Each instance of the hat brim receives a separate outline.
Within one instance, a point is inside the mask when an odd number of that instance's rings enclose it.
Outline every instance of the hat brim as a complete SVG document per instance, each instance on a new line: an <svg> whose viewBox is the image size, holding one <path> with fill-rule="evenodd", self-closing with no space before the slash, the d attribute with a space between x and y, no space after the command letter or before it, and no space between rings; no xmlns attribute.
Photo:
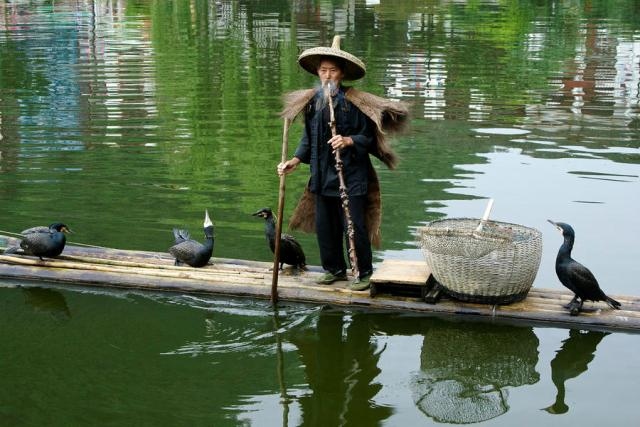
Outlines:
<svg viewBox="0 0 640 427"><path fill-rule="evenodd" d="M316 47L304 51L298 58L298 62L303 69L314 75L318 76L318 69L323 58L330 57L341 60L344 65L344 80L357 80L363 77L366 73L366 68L363 62L355 56L344 51L326 47Z"/></svg>

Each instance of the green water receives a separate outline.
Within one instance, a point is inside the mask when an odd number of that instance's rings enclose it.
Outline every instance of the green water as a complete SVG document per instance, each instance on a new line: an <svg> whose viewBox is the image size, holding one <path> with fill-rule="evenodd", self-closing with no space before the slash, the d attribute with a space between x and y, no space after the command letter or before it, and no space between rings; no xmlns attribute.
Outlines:
<svg viewBox="0 0 640 427"><path fill-rule="evenodd" d="M377 164L383 192L383 243L374 260L422 258L415 242L416 228L439 217L480 217L489 196L495 199L493 219L533 226L543 232L544 248L535 286L560 289L552 266L561 237L545 220L566 221L577 230L575 257L592 270L607 293L637 295L640 167L640 11L636 1L403 2L381 1L120 1L17 1L0 3L0 230L12 232L61 220L73 228L72 242L129 249L164 251L172 244L172 226L188 227L198 238L206 208L216 224L215 257L270 260L260 221L250 214L277 203L278 181L274 168L280 157L283 125L278 117L283 93L315 84L295 63L302 49L330 42L334 32L343 35L342 47L366 61L368 76L355 87L411 104L411 129L393 142L402 162L396 172ZM635 400L640 345L637 335L467 322L284 304L276 317L267 302L186 296L104 292L0 282L0 425L410 425L481 422L486 425L636 425ZM286 221L308 177L304 168L287 178ZM297 234L311 264L319 264L314 236ZM302 128L295 123L290 138L291 153ZM564 397L554 404L561 383L567 383Z"/></svg>

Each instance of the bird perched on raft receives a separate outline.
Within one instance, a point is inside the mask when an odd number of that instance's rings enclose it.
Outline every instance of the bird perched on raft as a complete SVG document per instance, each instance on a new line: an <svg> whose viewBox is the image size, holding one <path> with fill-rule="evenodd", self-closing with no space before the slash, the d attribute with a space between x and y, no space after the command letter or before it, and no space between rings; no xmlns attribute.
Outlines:
<svg viewBox="0 0 640 427"><path fill-rule="evenodd" d="M614 309L618 309L622 306L619 302L607 296L601 289L596 279L590 270L570 257L574 245L575 237L575 233L573 229L569 224L547 220L561 232L564 238L563 244L560 247L556 259L555 267L556 273L561 283L575 294L571 302L565 307L570 309L570 313L573 317L578 314L582 308L584 301L588 300L593 301L604 301Z"/></svg>
<svg viewBox="0 0 640 427"><path fill-rule="evenodd" d="M58 222L52 224L48 227L44 226L37 226L22 231L21 234L23 236L19 247L10 247L5 250L5 254L16 253L20 247L24 254L36 256L43 260L43 257L53 258L61 254L64 249L66 242L66 238L65 233L72 233L69 227L63 223Z"/></svg>
<svg viewBox="0 0 640 427"><path fill-rule="evenodd" d="M190 238L190 234L187 230L174 228L173 232L175 240L175 244L169 248L169 252L175 257L175 265L180 265L184 263L192 267L202 267L208 264L213 252L214 242L214 227L207 210L205 210L205 217L203 226L204 230L205 240L204 245Z"/></svg>
<svg viewBox="0 0 640 427"><path fill-rule="evenodd" d="M306 270L306 257L300 244L291 235L282 233L280 243L280 268L282 271L284 263L302 270ZM274 216L271 209L267 207L260 210L251 215L265 218L265 235L270 248L273 254L275 251L275 240L276 228Z"/></svg>

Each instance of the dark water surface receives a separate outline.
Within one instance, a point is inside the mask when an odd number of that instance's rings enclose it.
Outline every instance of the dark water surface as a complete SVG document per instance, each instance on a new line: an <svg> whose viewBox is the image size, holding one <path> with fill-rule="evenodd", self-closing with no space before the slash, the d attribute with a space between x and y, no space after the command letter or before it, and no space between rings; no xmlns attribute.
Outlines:
<svg viewBox="0 0 640 427"><path fill-rule="evenodd" d="M638 295L640 221L640 8L636 1L287 1L95 1L16 1L0 3L0 230L13 232L62 219L74 229L73 242L103 246L162 251L172 244L171 227L186 226L197 236L207 207L216 225L216 257L270 260L260 222L249 214L265 206L276 207L282 124L278 117L283 93L315 84L294 61L303 48L329 44L334 33L343 35L343 48L365 60L368 76L355 87L410 103L413 118L410 131L393 142L402 162L397 172L378 166L384 202L383 248L375 253L376 261L392 258L415 259L423 257L414 240L417 227L442 217L480 217L488 198L495 198L492 218L538 228L544 234L543 258L534 286L560 289L552 266L561 237L545 219L570 222L577 232L575 257L591 268L607 293ZM0 286L0 425L405 425L482 422L486 425L636 425L640 342L637 335L457 321L284 304L276 317L267 302L258 301L17 286L6 282ZM287 179L287 218L308 176L304 169ZM319 264L314 236L298 234L311 264ZM293 126L290 145L295 147L301 126Z"/></svg>

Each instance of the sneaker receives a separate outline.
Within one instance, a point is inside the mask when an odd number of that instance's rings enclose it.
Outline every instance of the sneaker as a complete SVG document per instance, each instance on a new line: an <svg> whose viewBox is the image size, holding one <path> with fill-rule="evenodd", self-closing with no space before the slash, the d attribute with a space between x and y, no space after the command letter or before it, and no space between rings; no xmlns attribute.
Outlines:
<svg viewBox="0 0 640 427"><path fill-rule="evenodd" d="M355 291L363 291L369 288L370 286L370 279L372 275L371 273L368 274L362 277L360 277L354 280L349 287L350 290Z"/></svg>
<svg viewBox="0 0 640 427"><path fill-rule="evenodd" d="M346 272L342 272L334 274L335 273L327 272L318 279L316 281L317 284L331 284L335 282L336 281L343 281L347 280L347 276Z"/></svg>

